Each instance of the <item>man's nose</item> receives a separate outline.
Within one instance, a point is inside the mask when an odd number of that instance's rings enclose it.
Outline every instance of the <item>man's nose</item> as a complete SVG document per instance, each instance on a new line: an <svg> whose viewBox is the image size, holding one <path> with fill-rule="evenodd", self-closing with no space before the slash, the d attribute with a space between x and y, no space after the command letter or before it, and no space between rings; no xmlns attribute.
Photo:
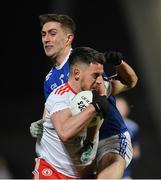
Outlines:
<svg viewBox="0 0 161 180"><path fill-rule="evenodd" d="M98 76L96 82L97 84L101 84L102 82L102 76Z"/></svg>
<svg viewBox="0 0 161 180"><path fill-rule="evenodd" d="M50 41L50 36L51 35L47 34L43 37L44 42L49 41Z"/></svg>

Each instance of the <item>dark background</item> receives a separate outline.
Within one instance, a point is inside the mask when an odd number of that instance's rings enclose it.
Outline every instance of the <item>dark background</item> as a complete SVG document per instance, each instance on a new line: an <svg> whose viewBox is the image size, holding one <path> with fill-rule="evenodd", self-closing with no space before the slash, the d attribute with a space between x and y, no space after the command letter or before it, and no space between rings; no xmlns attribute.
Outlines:
<svg viewBox="0 0 161 180"><path fill-rule="evenodd" d="M101 51L110 50L118 50L122 52L127 59L127 62L135 69L139 79L138 85L132 90L124 94L132 107L130 117L136 120L140 127L141 158L136 165L134 173L134 178L161 178L161 150L159 137L152 116L150 109L148 105L147 93L142 81L139 65L136 60L136 56L129 30L122 12L120 1L116 0L89 1L81 0L74 1L70 0L58 1L44 1L40 0L31 2L27 1L14 1L9 2L5 1L1 7L1 20L1 51L0 55L1 59L1 113L0 136L1 140L0 149L0 156L5 158L8 168L12 174L12 178L31 178L31 173L34 167L35 149L35 141L30 135L29 129L30 123L41 118L43 110L44 99L43 94L43 80L45 76L51 68L50 60L45 55L41 43L40 28L38 16L43 13L66 13L74 19L77 25L77 31L75 41L73 47L80 46L89 46Z"/></svg>

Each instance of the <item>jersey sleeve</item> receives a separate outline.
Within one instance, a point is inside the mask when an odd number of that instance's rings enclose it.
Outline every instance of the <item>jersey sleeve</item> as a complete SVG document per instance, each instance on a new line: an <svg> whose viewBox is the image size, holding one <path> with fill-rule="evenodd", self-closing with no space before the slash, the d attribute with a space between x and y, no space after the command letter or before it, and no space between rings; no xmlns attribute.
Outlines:
<svg viewBox="0 0 161 180"><path fill-rule="evenodd" d="M45 108L46 108L50 115L50 116L54 113L61 110L68 108L69 108L69 104L66 97L63 95L59 95L52 93L51 93L48 98L45 104Z"/></svg>

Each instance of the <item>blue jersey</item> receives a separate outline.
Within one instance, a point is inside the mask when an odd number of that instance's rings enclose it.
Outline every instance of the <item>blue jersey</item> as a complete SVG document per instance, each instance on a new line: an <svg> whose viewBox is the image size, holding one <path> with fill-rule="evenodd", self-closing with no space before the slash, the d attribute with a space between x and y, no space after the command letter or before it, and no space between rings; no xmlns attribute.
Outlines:
<svg viewBox="0 0 161 180"><path fill-rule="evenodd" d="M45 79L44 84L44 93L46 100L47 98L52 91L59 86L67 82L68 81L69 71L69 64L67 61L65 62L61 65L58 67L53 67L48 74Z"/></svg>
<svg viewBox="0 0 161 180"><path fill-rule="evenodd" d="M109 96L108 99L109 105L106 116L102 125L100 129L100 140L104 139L113 135L114 135L125 132L126 130L127 132L127 128L121 115L116 106L116 100L114 96Z"/></svg>
<svg viewBox="0 0 161 180"><path fill-rule="evenodd" d="M117 134L124 132L127 130L126 126L119 112L116 107L116 104L115 97L111 96L109 98L108 96L109 107L106 117L102 126L101 125L100 134L100 139L103 139L111 136ZM46 99L50 93L58 86L59 86L64 83L66 83L68 79L69 69L69 64L67 60L66 61L66 62L62 64L60 68L53 67L49 73L46 77L44 84L44 92Z"/></svg>

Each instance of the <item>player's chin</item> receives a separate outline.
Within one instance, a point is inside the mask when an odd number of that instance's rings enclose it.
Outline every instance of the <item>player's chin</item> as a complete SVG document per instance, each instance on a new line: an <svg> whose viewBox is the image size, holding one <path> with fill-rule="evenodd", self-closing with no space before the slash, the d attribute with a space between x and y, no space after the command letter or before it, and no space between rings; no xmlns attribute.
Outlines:
<svg viewBox="0 0 161 180"><path fill-rule="evenodd" d="M52 58L53 58L53 53L46 51L45 52L47 57Z"/></svg>
<svg viewBox="0 0 161 180"><path fill-rule="evenodd" d="M54 54L53 50L45 48L45 52L46 56L49 56L47 57L52 58L53 57L55 53Z"/></svg>

